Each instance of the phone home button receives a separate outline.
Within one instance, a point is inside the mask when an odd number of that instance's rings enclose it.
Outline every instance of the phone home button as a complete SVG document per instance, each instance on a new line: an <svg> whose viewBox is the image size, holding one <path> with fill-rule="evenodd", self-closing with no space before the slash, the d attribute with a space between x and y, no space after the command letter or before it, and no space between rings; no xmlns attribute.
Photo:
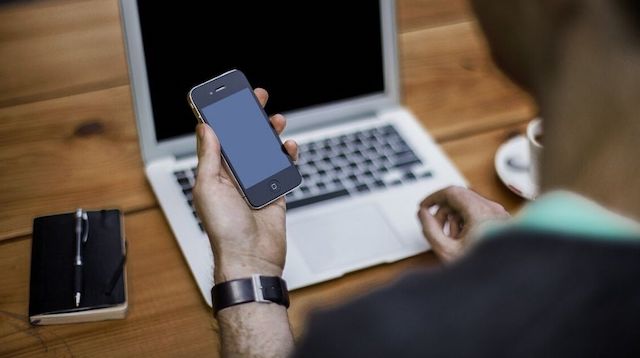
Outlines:
<svg viewBox="0 0 640 358"><path fill-rule="evenodd" d="M274 180L269 183L269 188L272 192L276 192L280 190L280 183L276 180Z"/></svg>

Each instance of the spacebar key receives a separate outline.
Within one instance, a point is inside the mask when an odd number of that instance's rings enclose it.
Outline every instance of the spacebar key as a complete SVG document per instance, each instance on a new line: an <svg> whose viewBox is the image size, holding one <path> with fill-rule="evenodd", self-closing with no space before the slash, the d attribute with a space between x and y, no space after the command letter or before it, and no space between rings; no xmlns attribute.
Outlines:
<svg viewBox="0 0 640 358"><path fill-rule="evenodd" d="M294 209L300 207L316 203L327 200L329 200L345 196L349 196L349 192L345 189L327 193L294 201L287 201L286 205L288 210Z"/></svg>

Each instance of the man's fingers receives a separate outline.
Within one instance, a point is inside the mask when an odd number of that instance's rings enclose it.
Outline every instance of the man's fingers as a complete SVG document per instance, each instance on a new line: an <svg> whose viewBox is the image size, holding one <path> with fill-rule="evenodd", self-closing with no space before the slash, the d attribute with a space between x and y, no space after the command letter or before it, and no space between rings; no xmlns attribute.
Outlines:
<svg viewBox="0 0 640 358"><path fill-rule="evenodd" d="M461 230L461 226L462 222L460 218L457 214L450 214L448 219L450 226L450 234L449 236L453 238L458 238L460 234Z"/></svg>
<svg viewBox="0 0 640 358"><path fill-rule="evenodd" d="M293 161L297 161L298 159L298 147L297 143L293 140L287 140L284 142L284 146L288 154L292 159Z"/></svg>
<svg viewBox="0 0 640 358"><path fill-rule="evenodd" d="M208 125L200 123L196 128L197 140L198 168L198 178L202 177L205 178L217 176L220 172L221 162L221 156L220 145L216 135Z"/></svg>
<svg viewBox="0 0 640 358"><path fill-rule="evenodd" d="M269 97L268 93L265 89L259 88L255 88L254 91L254 93L258 99L262 107L264 107L265 106L267 102Z"/></svg>
<svg viewBox="0 0 640 358"><path fill-rule="evenodd" d="M280 114L275 114L270 118L270 122L271 124L278 134L282 133L286 126L286 120L284 116Z"/></svg>
<svg viewBox="0 0 640 358"><path fill-rule="evenodd" d="M447 262L451 261L458 257L462 254L464 248L463 241L454 239L444 234L440 222L431 214L427 208L421 208L418 213L418 215L422 224L424 235L431 247L438 257Z"/></svg>
<svg viewBox="0 0 640 358"><path fill-rule="evenodd" d="M422 207L430 207L434 205L446 205L450 208L452 212L458 214L463 219L468 218L474 205L478 205L478 201L479 195L468 189L456 186L451 186L434 193L423 200L420 205Z"/></svg>
<svg viewBox="0 0 640 358"><path fill-rule="evenodd" d="M441 223L425 208L421 208L418 213L419 218L422 224L424 236L431 245L431 246L435 246L444 241L446 238L442 230Z"/></svg>
<svg viewBox="0 0 640 358"><path fill-rule="evenodd" d="M436 205L446 204L447 200L448 190L452 187L449 187L442 189L433 193L425 198L420 204L420 207L423 207L428 208L433 206Z"/></svg>
<svg viewBox="0 0 640 358"><path fill-rule="evenodd" d="M446 206L440 206L435 215L433 215L442 228L444 228L445 225L451 212L451 210Z"/></svg>

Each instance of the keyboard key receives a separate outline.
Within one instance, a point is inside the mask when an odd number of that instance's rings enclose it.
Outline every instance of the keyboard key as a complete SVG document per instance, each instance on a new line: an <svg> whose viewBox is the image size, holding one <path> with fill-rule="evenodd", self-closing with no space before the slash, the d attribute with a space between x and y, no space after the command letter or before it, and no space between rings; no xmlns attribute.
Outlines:
<svg viewBox="0 0 640 358"><path fill-rule="evenodd" d="M186 177L179 177L177 178L178 182L182 188L190 187L191 185L189 179Z"/></svg>
<svg viewBox="0 0 640 358"><path fill-rule="evenodd" d="M290 210L300 207L320 202L350 195L348 191L344 189L336 191L327 193L315 196L309 197L295 201L287 202L287 209Z"/></svg>
<svg viewBox="0 0 640 358"><path fill-rule="evenodd" d="M406 180L415 180L416 178L416 176L411 172L406 172L403 177Z"/></svg>
<svg viewBox="0 0 640 358"><path fill-rule="evenodd" d="M369 191L369 190L368 186L364 184L361 184L356 186L356 190L359 192L364 192Z"/></svg>
<svg viewBox="0 0 640 358"><path fill-rule="evenodd" d="M412 154L411 156L408 156L399 160L394 164L394 168L403 168L412 167L410 166L421 164L421 161L416 157Z"/></svg>

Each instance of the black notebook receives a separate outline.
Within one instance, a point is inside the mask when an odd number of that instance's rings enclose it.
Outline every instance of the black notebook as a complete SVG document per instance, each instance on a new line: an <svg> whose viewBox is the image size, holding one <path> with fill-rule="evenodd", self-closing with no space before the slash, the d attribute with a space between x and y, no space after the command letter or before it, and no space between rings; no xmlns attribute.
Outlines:
<svg viewBox="0 0 640 358"><path fill-rule="evenodd" d="M82 246L82 293L80 302L77 308L74 296L74 260L76 253L76 222L75 213L70 213L39 217L34 220L33 230L29 310L30 322L34 324L46 324L69 323L124 318L127 310L127 298L125 260L126 254L122 216L120 210L87 211L88 232L87 239Z"/></svg>

